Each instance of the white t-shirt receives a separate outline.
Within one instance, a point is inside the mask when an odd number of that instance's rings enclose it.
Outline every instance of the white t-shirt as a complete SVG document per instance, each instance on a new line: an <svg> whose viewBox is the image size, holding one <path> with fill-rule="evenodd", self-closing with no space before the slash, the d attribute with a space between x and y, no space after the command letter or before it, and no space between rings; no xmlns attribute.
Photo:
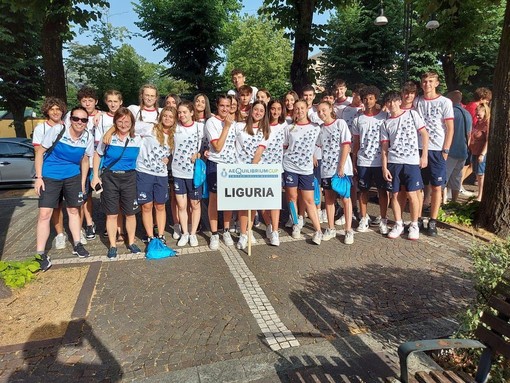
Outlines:
<svg viewBox="0 0 510 383"><path fill-rule="evenodd" d="M188 126L184 126L179 123L178 122L174 136L174 150L172 158L172 174L174 177L186 179L193 179L193 174L194 164L191 160L191 157L198 152L199 152L202 144L203 131L198 123L194 122Z"/></svg>
<svg viewBox="0 0 510 383"><path fill-rule="evenodd" d="M356 116L353 121L351 131L353 136L359 136L359 149L357 155L357 165L364 167L382 167L381 152L381 142L380 135L381 127L388 117L388 113L381 111L375 115L368 115L363 113Z"/></svg>
<svg viewBox="0 0 510 383"><path fill-rule="evenodd" d="M154 127L158 120L159 114L161 112L161 108L155 108L149 109L145 108L141 109L139 105L130 105L128 108L134 116L135 120L135 133L142 135L140 136L151 135Z"/></svg>
<svg viewBox="0 0 510 383"><path fill-rule="evenodd" d="M352 123L355 117L359 114L362 109L362 106L357 107L349 105L350 106L347 106L343 109L341 118L346 122L348 127L351 131L352 133Z"/></svg>
<svg viewBox="0 0 510 383"><path fill-rule="evenodd" d="M61 123L50 126L46 120L45 122L38 124L34 129L32 137L32 142L33 146L40 146L46 133L51 130L54 129L60 132L63 126Z"/></svg>
<svg viewBox="0 0 510 383"><path fill-rule="evenodd" d="M389 117L381 127L381 142L389 142L388 157L388 163L416 165L420 163L418 140L418 132L426 127L423 120L417 112L413 110L402 111L401 116L393 117Z"/></svg>
<svg viewBox="0 0 510 383"><path fill-rule="evenodd" d="M102 140L103 136L113 125L113 119L114 115L108 112L102 114L99 122L95 130L95 142L96 144Z"/></svg>
<svg viewBox="0 0 510 383"><path fill-rule="evenodd" d="M293 124L289 125L285 128L284 141L284 146L283 165L284 170L295 173L305 175L313 174L313 155L317 144L320 131L320 126L311 122L306 124Z"/></svg>
<svg viewBox="0 0 510 383"><path fill-rule="evenodd" d="M340 119L336 119L328 125L324 124L322 127L320 135L320 144L322 147L323 155L321 169L321 178L332 178L337 172L342 148L349 149L351 142L351 133L344 120ZM353 176L353 171L352 160L348 154L344 167L344 175Z"/></svg>
<svg viewBox="0 0 510 383"><path fill-rule="evenodd" d="M339 102L336 99L335 102L333 105L333 108L337 118L342 118L342 113L343 109L352 103L352 97L346 97L343 101Z"/></svg>
<svg viewBox="0 0 510 383"><path fill-rule="evenodd" d="M251 164L255 153L261 142L264 138L261 130L257 128L253 128L254 135L253 136L247 133L245 129L246 123L242 122L238 122L235 127L236 131L236 142L235 142L237 162L243 164Z"/></svg>
<svg viewBox="0 0 510 383"><path fill-rule="evenodd" d="M142 142L136 164L136 170L140 172L156 176L167 177L168 175L168 166L162 161L170 156L170 148L167 143L168 135L164 133L164 145L161 145L155 136L153 131L153 135L143 136Z"/></svg>
<svg viewBox="0 0 510 383"><path fill-rule="evenodd" d="M224 127L224 121L215 116L208 119L206 123L204 132L207 138L210 150L209 153L209 160L216 163L220 163L233 164L237 163L235 148L236 133L235 126L235 122L230 125L227 137L221 151L217 153L211 143L218 140Z"/></svg>
<svg viewBox="0 0 510 383"><path fill-rule="evenodd" d="M445 137L446 127L445 121L454 119L453 105L451 100L441 95L433 99L428 99L421 96L415 99L415 106L416 110L424 120L427 131L429 135L428 150L441 151L443 147ZM419 139L419 147L422 148L421 137Z"/></svg>
<svg viewBox="0 0 510 383"><path fill-rule="evenodd" d="M270 134L268 140L262 140L259 145L265 147L261 157L260 164L282 164L283 155L284 149L283 149L285 130L287 123L285 122L281 124L270 125Z"/></svg>

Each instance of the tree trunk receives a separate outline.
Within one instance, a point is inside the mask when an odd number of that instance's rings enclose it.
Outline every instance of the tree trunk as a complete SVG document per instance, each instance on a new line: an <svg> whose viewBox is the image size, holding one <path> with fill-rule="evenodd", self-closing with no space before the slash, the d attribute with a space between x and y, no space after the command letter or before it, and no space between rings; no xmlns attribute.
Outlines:
<svg viewBox="0 0 510 383"><path fill-rule="evenodd" d="M66 94L65 77L62 51L63 47L63 36L67 29L67 19L62 18L58 19L47 19L44 22L42 30L42 52L44 72L45 94L46 97L52 96L57 97L63 100L67 100Z"/></svg>
<svg viewBox="0 0 510 383"><path fill-rule="evenodd" d="M24 118L25 106L11 105L9 109L13 115L13 120L16 136L17 137L27 138L25 127L25 120Z"/></svg>
<svg viewBox="0 0 510 383"><path fill-rule="evenodd" d="M505 15L498 57L494 76L491 118L487 156L487 164L482 201L476 219L477 224L502 237L510 236L510 0L507 0Z"/></svg>
<svg viewBox="0 0 510 383"><path fill-rule="evenodd" d="M457 77L456 73L455 64L453 60L453 54L446 54L441 57L441 61L443 70L445 77L445 81L448 91L458 90L460 86Z"/></svg>
<svg viewBox="0 0 510 383"><path fill-rule="evenodd" d="M309 83L308 72L308 57L311 40L311 32L314 8L315 8L315 0L295 0L295 6L298 24L296 25L295 34L295 39L291 69L291 81L293 89L300 95L303 87Z"/></svg>

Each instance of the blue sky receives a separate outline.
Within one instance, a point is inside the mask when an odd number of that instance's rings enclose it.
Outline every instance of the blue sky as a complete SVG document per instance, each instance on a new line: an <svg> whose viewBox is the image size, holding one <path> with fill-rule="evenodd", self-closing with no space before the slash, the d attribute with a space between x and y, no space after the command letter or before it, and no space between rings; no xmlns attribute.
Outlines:
<svg viewBox="0 0 510 383"><path fill-rule="evenodd" d="M145 58L150 62L158 63L163 60L165 55L162 50L156 50L152 47L153 42L142 37L143 33L135 24L138 19L137 15L133 8L133 3L138 3L137 0L128 2L124 0L109 0L110 4L109 21L115 27L126 27L132 34L136 35L126 42L134 47L137 53ZM257 10L262 4L264 0L242 0L243 5L242 14L256 14ZM91 39L84 34L78 34L74 41L83 44L91 44ZM325 23L329 17L329 13L325 13L327 14L314 16L314 22L319 23ZM313 53L317 53L319 49L315 48Z"/></svg>

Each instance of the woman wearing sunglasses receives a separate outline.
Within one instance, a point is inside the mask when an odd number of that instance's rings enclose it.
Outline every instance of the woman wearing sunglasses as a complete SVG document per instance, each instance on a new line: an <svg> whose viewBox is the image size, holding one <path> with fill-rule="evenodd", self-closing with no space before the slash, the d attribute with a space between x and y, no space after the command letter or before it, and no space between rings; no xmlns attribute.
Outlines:
<svg viewBox="0 0 510 383"><path fill-rule="evenodd" d="M36 258L39 262L44 272L51 267L51 261L45 250L50 231L50 220L54 209L59 206L60 197L62 193L66 202L69 219L69 228L72 235L73 245L73 253L79 257L88 257L89 253L80 241L81 222L80 217L80 206L84 203L85 182L89 166L89 157L93 156L94 138L86 129L88 121L88 112L82 107L76 107L70 112L71 126L60 129L50 129L43 138L40 149L35 152L35 191L39 197L39 212L37 226L37 249Z"/></svg>

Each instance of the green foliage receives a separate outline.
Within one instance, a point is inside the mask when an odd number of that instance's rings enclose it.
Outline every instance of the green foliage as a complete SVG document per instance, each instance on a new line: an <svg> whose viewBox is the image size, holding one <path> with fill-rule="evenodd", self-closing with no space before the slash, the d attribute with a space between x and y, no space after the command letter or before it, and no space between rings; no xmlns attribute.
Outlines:
<svg viewBox="0 0 510 383"><path fill-rule="evenodd" d="M285 38L283 30L277 28L274 22L251 16L241 19L238 23L236 36L228 48L227 53L227 61L224 73L225 82L230 84L230 71L235 68L240 68L246 73L247 83L255 85L259 88L266 88L275 97L279 97L290 89L290 66L292 58L292 48L289 40Z"/></svg>
<svg viewBox="0 0 510 383"><path fill-rule="evenodd" d="M40 270L40 265L36 260L32 259L33 260L21 261L0 261L0 276L5 282L6 286L14 288L18 288L22 287L29 282L35 277L35 273Z"/></svg>
<svg viewBox="0 0 510 383"><path fill-rule="evenodd" d="M476 213L480 205L480 202L475 200L471 200L464 204L456 202L451 202L441 207L439 211L438 220L444 222L470 226L473 222Z"/></svg>
<svg viewBox="0 0 510 383"><path fill-rule="evenodd" d="M164 73L194 85L197 90L208 91L212 90L214 78L217 74L217 69L221 61L219 49L229 41L229 28L227 28L231 16L240 10L240 2L233 0L211 0L202 2L194 0L162 0L158 1L148 0L140 0L140 4L134 4L135 9L141 20L135 24L145 32L147 37L154 41L157 48L163 49L167 54L165 60L171 65Z"/></svg>

